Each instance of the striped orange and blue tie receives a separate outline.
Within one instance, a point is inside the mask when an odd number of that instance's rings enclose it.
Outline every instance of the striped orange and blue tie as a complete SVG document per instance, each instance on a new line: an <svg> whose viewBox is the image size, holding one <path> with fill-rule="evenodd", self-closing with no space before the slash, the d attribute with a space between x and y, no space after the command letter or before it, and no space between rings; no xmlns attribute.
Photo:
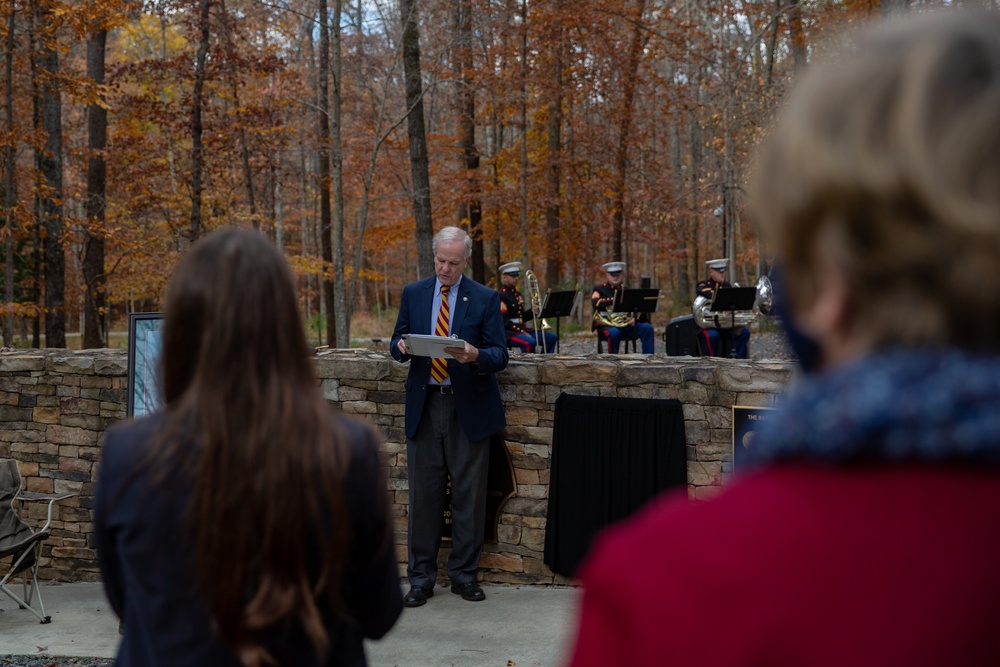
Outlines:
<svg viewBox="0 0 1000 667"><path fill-rule="evenodd" d="M449 326L450 312L448 300L449 285L441 285L441 304L439 310L434 333L435 336L449 336ZM447 358L443 357L432 358L431 375L434 380L440 384L444 381L448 374L447 365Z"/></svg>

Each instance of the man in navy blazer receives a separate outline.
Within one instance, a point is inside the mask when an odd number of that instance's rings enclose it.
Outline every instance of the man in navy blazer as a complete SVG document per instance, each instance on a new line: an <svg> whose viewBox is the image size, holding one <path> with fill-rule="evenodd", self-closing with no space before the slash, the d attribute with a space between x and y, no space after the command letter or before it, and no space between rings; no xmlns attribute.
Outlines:
<svg viewBox="0 0 1000 667"><path fill-rule="evenodd" d="M395 360L411 362L406 383L405 426L409 477L408 574L410 589L403 602L408 607L422 606L433 595L437 574L437 554L440 544L445 510L447 477L451 475L452 548L447 567L453 592L472 602L486 599L476 581L479 561L484 541L486 489L490 437L507 425L495 373L505 368L509 359L498 293L463 276L473 246L470 237L458 227L445 227L436 234L432 242L435 275L405 286L390 349ZM448 327L442 332L462 340L464 344L444 349L454 358L432 373L432 358L413 355L404 335L441 333L438 313L445 298Z"/></svg>

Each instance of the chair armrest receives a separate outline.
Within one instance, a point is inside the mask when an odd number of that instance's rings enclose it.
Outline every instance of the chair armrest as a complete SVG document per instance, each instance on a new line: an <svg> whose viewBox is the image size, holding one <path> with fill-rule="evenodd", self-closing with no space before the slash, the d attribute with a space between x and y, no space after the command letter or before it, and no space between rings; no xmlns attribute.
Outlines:
<svg viewBox="0 0 1000 667"><path fill-rule="evenodd" d="M15 497L23 502L28 501L48 501L47 518L45 524L38 532L41 533L47 532L51 524L54 503L78 495L75 493L51 494L46 494L34 492L22 492Z"/></svg>

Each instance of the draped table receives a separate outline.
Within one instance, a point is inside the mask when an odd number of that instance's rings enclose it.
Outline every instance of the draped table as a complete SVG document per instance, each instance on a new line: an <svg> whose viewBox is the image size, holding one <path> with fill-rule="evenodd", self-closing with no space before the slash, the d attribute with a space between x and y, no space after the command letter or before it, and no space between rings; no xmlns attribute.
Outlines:
<svg viewBox="0 0 1000 667"><path fill-rule="evenodd" d="M554 573L572 576L587 552L596 534L603 528L630 515L652 498L666 490L686 485L686 444L681 403L674 399L643 399L585 396L564 393L557 398L555 406L544 561Z"/></svg>

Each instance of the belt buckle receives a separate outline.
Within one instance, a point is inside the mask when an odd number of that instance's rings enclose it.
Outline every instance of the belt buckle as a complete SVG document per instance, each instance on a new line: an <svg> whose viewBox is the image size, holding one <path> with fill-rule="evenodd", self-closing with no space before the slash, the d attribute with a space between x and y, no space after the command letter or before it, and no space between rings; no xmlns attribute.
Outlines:
<svg viewBox="0 0 1000 667"><path fill-rule="evenodd" d="M453 395L453 389L452 385L433 385L437 390L437 391L443 395Z"/></svg>

